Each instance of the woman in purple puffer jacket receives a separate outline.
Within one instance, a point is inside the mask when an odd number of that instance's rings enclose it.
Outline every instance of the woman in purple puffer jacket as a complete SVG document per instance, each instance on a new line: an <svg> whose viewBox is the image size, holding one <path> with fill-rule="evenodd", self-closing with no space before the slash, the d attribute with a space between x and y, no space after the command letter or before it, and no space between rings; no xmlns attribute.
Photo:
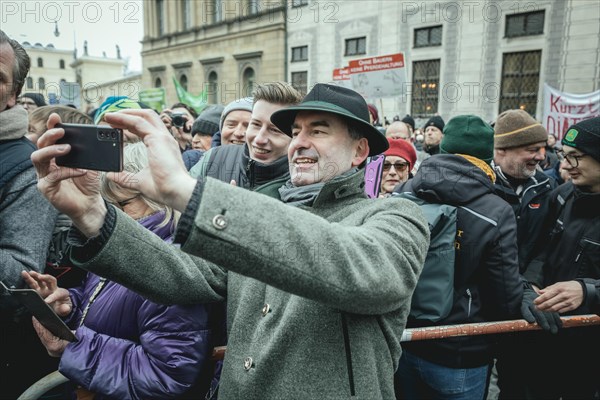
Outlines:
<svg viewBox="0 0 600 400"><path fill-rule="evenodd" d="M74 384L74 394L79 398L93 395L92 399L136 399L201 398L208 389L212 375L211 353L213 345L212 328L214 312L211 305L170 306L156 304L119 284L89 273L80 287L67 290L57 287L53 276L24 272L25 280L44 297L75 332L78 341L70 343L54 337L34 320L34 326L51 355L61 357L59 371ZM107 201L116 205L131 217L165 241L172 242L177 216L170 210L108 180L103 177L102 194ZM148 164L143 143L125 147L126 171L136 172Z"/></svg>

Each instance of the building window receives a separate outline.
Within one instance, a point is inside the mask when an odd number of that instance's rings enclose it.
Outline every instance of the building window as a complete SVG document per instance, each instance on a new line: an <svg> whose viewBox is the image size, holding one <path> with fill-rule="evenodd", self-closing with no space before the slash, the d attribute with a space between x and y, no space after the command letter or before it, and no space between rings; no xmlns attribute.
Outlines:
<svg viewBox="0 0 600 400"><path fill-rule="evenodd" d="M292 54L291 61L294 62L303 61L307 61L308 59L308 46L301 46L297 47L293 47L292 50Z"/></svg>
<svg viewBox="0 0 600 400"><path fill-rule="evenodd" d="M413 62L412 98L411 107L411 115L418 117L427 117L435 115L438 111L439 87L440 65L440 60L429 60L423 61Z"/></svg>
<svg viewBox="0 0 600 400"><path fill-rule="evenodd" d="M186 75L184 74L183 73L180 77L179 81L181 86L187 91L188 89L188 79Z"/></svg>
<svg viewBox="0 0 600 400"><path fill-rule="evenodd" d="M244 70L243 77L243 88L242 88L244 97L245 96L251 96L254 88L255 80L255 73L254 69L249 67Z"/></svg>
<svg viewBox="0 0 600 400"><path fill-rule="evenodd" d="M502 76L499 113L511 109L522 109L533 115L536 112L541 58L541 51L527 51L529 52L507 53L503 55Z"/></svg>
<svg viewBox="0 0 600 400"><path fill-rule="evenodd" d="M157 0L156 3L157 22L158 32L158 36L163 36L165 32L164 19L164 0Z"/></svg>
<svg viewBox="0 0 600 400"><path fill-rule="evenodd" d="M308 0L292 0L292 4L291 2L292 7L300 7L306 5L308 5Z"/></svg>
<svg viewBox="0 0 600 400"><path fill-rule="evenodd" d="M45 79L43 78L39 78L38 81L38 90L42 90L45 89Z"/></svg>
<svg viewBox="0 0 600 400"><path fill-rule="evenodd" d="M31 77L27 77L26 80L26 85L27 89L33 89L33 79Z"/></svg>
<svg viewBox="0 0 600 400"><path fill-rule="evenodd" d="M505 37L510 38L543 34L545 11L539 11L509 15L506 18Z"/></svg>
<svg viewBox="0 0 600 400"><path fill-rule="evenodd" d="M61 69L65 69L65 61L61 59L59 62L59 68Z"/></svg>
<svg viewBox="0 0 600 400"><path fill-rule="evenodd" d="M162 87L162 82L160 78L156 78L155 81L154 86L155 88L159 88Z"/></svg>
<svg viewBox="0 0 600 400"><path fill-rule="evenodd" d="M430 27L425 28L415 29L414 34L414 47L416 48L420 47L439 46L442 44L442 25L438 26Z"/></svg>
<svg viewBox="0 0 600 400"><path fill-rule="evenodd" d="M181 11L182 15L181 19L182 23L182 28L185 32L191 28L191 19L192 15L191 6L191 0L182 0L181 3Z"/></svg>
<svg viewBox="0 0 600 400"><path fill-rule="evenodd" d="M214 0L213 5L214 3L213 15L214 19L213 20L214 23L221 22L223 19L223 1L221 0Z"/></svg>
<svg viewBox="0 0 600 400"><path fill-rule="evenodd" d="M307 93L307 89L308 85L307 78L308 75L306 71L302 71L304 72L292 72L291 76L292 86L304 95Z"/></svg>
<svg viewBox="0 0 600 400"><path fill-rule="evenodd" d="M37 60L37 67L43 67L43 59L40 57L38 57Z"/></svg>
<svg viewBox="0 0 600 400"><path fill-rule="evenodd" d="M259 8L258 1L254 0L249 0L248 5L248 14L252 15L253 14L257 14L259 10Z"/></svg>
<svg viewBox="0 0 600 400"><path fill-rule="evenodd" d="M218 74L214 71L213 71L209 73L208 78L208 102L211 104L218 104Z"/></svg>
<svg viewBox="0 0 600 400"><path fill-rule="evenodd" d="M366 37L361 37L359 38L345 39L345 56L350 56L366 54Z"/></svg>

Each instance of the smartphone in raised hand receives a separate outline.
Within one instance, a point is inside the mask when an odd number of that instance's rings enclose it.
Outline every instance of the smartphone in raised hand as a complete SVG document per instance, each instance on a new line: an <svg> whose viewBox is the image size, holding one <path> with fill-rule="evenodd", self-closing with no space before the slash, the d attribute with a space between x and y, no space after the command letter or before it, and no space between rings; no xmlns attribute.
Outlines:
<svg viewBox="0 0 600 400"><path fill-rule="evenodd" d="M61 123L54 127L64 129L65 133L61 139L57 140L57 144L68 144L72 147L68 154L56 158L57 165L73 168L78 168L90 170L119 172L123 170L123 133L121 129L113 128L109 126L103 126L79 124L73 124Z"/></svg>

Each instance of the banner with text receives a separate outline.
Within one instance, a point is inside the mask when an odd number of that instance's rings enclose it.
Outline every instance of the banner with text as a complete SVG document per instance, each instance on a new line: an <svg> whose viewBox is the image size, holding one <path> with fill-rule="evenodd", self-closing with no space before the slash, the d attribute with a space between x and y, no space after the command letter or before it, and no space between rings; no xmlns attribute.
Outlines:
<svg viewBox="0 0 600 400"><path fill-rule="evenodd" d="M400 96L406 88L406 72L404 54L402 53L373 57L350 61L348 66L353 89L368 98L380 98Z"/></svg>
<svg viewBox="0 0 600 400"><path fill-rule="evenodd" d="M595 117L600 116L600 90L586 94L574 94L562 92L555 89L544 83L544 108L542 125L547 129L548 133L556 136L560 141L568 128L568 127L580 121Z"/></svg>
<svg viewBox="0 0 600 400"><path fill-rule="evenodd" d="M352 89L352 82L350 76L349 68L347 67L343 67L345 68L337 68L333 70L333 83L339 86L341 86Z"/></svg>

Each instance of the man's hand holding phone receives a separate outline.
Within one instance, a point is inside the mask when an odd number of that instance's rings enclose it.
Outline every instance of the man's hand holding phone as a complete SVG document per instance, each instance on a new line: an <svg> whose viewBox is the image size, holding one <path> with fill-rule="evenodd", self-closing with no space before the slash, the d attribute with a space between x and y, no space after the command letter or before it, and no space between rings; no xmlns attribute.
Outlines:
<svg viewBox="0 0 600 400"><path fill-rule="evenodd" d="M141 110L130 109L112 113L106 114L105 121L117 128L126 129L141 138L146 145L148 156L149 166L136 174L122 173L117 175L110 172L108 176L121 186L138 190L147 197L161 204L165 204L181 212L185 210L196 184L196 180L190 176L183 162L177 141L171 135L157 114L149 110Z"/></svg>
<svg viewBox="0 0 600 400"><path fill-rule="evenodd" d="M90 237L97 235L103 224L107 210L104 202L100 194L100 172L95 171L63 167L56 164L56 157L63 156L71 152L71 145L55 143L64 136L64 129L54 127L61 122L60 117L56 114L51 114L47 123L48 130L38 139L38 150L33 152L31 158L36 170L38 178L38 188L47 199L61 212L69 216L75 225L85 236Z"/></svg>

